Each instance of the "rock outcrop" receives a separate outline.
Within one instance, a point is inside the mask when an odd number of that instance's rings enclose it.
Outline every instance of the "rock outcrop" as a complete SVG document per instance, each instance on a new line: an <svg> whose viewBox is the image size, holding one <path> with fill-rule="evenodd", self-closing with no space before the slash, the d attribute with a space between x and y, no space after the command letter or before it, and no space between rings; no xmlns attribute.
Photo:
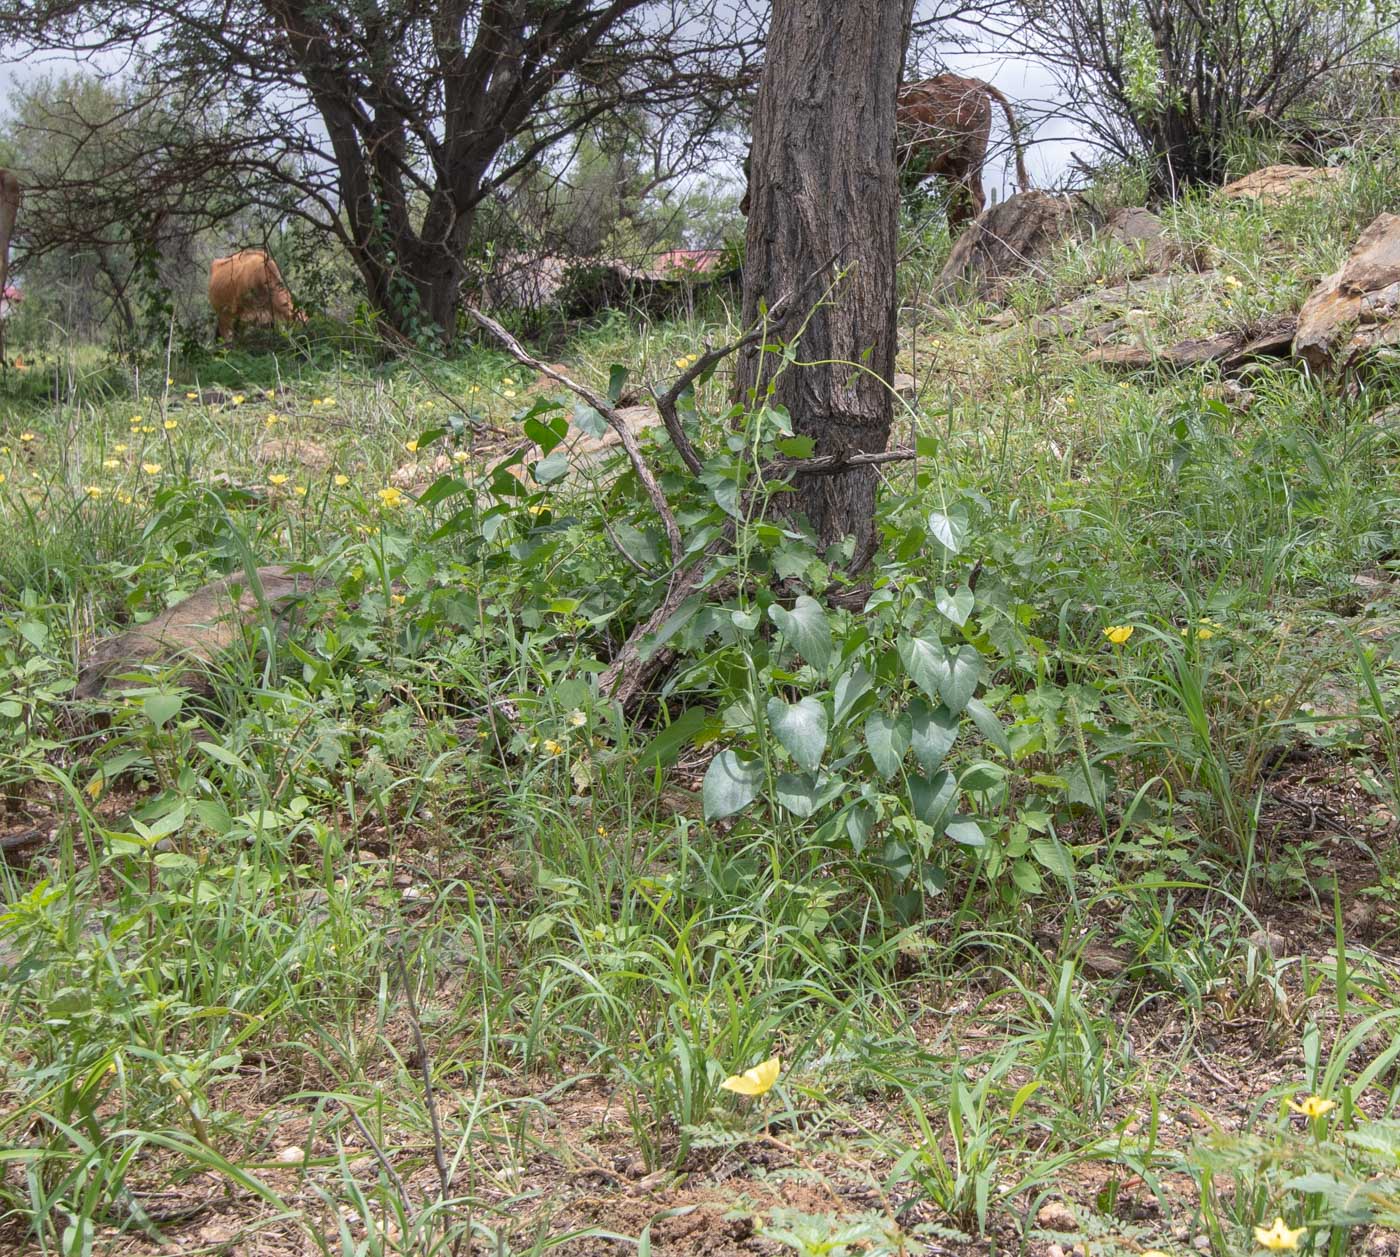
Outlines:
<svg viewBox="0 0 1400 1257"><path fill-rule="evenodd" d="M1013 281L1036 272L1058 243L1075 231L1076 203L1072 198L1036 191L1021 192L986 210L967 228L954 245L936 285L937 296L974 295L995 303L1004 299Z"/></svg>
<svg viewBox="0 0 1400 1257"><path fill-rule="evenodd" d="M210 691L209 668L220 654L242 639L245 629L258 622L263 606L245 572L204 586L179 603L144 624L134 626L99 642L82 662L75 694L80 698L94 698L105 692L147 682L123 682L120 677L149 667L165 671L181 664L177 683L202 692ZM315 579L279 564L255 569L266 607L280 620L319 585Z"/></svg>
<svg viewBox="0 0 1400 1257"><path fill-rule="evenodd" d="M1342 269L1325 279L1307 300L1300 313L1292 352L1316 370L1345 370L1358 364L1360 360L1379 348L1400 344L1400 215L1382 213L1364 230Z"/></svg>
<svg viewBox="0 0 1400 1257"><path fill-rule="evenodd" d="M1270 205L1279 204L1301 194L1315 193L1325 183L1339 177L1342 172L1340 167L1313 167L1286 165L1273 165L1253 172L1222 187L1219 195L1233 199L1249 198Z"/></svg>

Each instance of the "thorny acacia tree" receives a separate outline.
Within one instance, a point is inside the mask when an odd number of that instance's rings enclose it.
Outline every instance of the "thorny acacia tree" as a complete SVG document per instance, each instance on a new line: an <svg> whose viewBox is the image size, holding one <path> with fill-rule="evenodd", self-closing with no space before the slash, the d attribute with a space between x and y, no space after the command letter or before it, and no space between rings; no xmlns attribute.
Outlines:
<svg viewBox="0 0 1400 1257"><path fill-rule="evenodd" d="M0 11L0 36L13 56L48 50L127 57L133 98L164 101L169 125L119 166L34 189L82 206L90 225L138 215L179 214L216 222L220 207L253 205L304 218L341 239L363 278L370 302L401 331L454 330L474 221L482 202L600 120L639 105L699 134L724 121L735 90L743 86L761 33L746 5L718 15L702 0L19 0Z"/></svg>
<svg viewBox="0 0 1400 1257"><path fill-rule="evenodd" d="M1225 177L1230 140L1243 129L1280 124L1291 111L1318 95L1324 84L1395 59L1398 10L1391 0L1012 0L1024 23L1016 30L1028 54L1058 68L1064 108L1076 116L1109 151L1126 158L1149 157L1157 190L1164 194L1188 184L1217 184Z"/></svg>

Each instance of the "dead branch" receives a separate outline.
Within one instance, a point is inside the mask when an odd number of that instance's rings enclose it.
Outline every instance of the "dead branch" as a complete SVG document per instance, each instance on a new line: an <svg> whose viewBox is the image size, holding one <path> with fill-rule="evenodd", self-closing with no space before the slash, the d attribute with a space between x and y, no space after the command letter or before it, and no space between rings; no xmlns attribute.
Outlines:
<svg viewBox="0 0 1400 1257"><path fill-rule="evenodd" d="M663 492L642 455L634 434L613 406L603 397L588 386L580 384L536 359L500 324L471 305L466 305L465 310L476 322L497 339L510 355L523 365L560 383L583 400L603 417L617 434L638 477L665 527L671 552L673 564L679 564L684 551L679 528Z"/></svg>

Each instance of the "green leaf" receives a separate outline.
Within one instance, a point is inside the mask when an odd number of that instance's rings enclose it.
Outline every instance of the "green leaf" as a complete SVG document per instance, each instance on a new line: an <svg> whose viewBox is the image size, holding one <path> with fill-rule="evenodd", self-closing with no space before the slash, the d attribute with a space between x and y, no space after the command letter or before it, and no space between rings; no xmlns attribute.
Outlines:
<svg viewBox="0 0 1400 1257"><path fill-rule="evenodd" d="M542 455L548 456L558 447L567 431L567 422L561 419L551 422L544 422L532 417L527 417L523 422L522 427L527 437L539 447Z"/></svg>
<svg viewBox="0 0 1400 1257"><path fill-rule="evenodd" d="M551 484L564 478L570 470L568 452L559 450L533 465L532 475L538 484Z"/></svg>
<svg viewBox="0 0 1400 1257"><path fill-rule="evenodd" d="M969 587L964 584L953 595L941 586L936 590L935 601L938 611L959 628L964 625L974 609L975 595Z"/></svg>
<svg viewBox="0 0 1400 1257"><path fill-rule="evenodd" d="M692 743L695 737L706 722L707 714L703 708L696 707L685 710L666 727L657 733L642 749L638 756L638 765L650 768L658 765L666 767L675 762L682 748Z"/></svg>
<svg viewBox="0 0 1400 1257"><path fill-rule="evenodd" d="M964 645L953 655L945 656L945 665L938 682L939 690L944 703L951 712L960 713L966 708L980 680L982 671L982 660L978 651L970 645Z"/></svg>
<svg viewBox="0 0 1400 1257"><path fill-rule="evenodd" d="M580 400L574 407L572 414L573 426L587 435L596 439L602 437L609 429L609 424L603 415L585 402Z"/></svg>
<svg viewBox="0 0 1400 1257"><path fill-rule="evenodd" d="M0 702L0 716L12 719L17 719L23 714L23 707L21 703L12 699L7 699Z"/></svg>
<svg viewBox="0 0 1400 1257"><path fill-rule="evenodd" d="M909 781L912 809L917 818L934 829L935 833L941 833L949 811L955 800L957 789L952 774L945 770L939 772L930 779L914 775Z"/></svg>
<svg viewBox="0 0 1400 1257"><path fill-rule="evenodd" d="M745 610L735 609L731 614L731 621L735 627L746 633L752 632L758 625L760 618L759 613L753 609Z"/></svg>
<svg viewBox="0 0 1400 1257"><path fill-rule="evenodd" d="M985 846L986 838L976 820L967 816L957 816L946 826L945 834L961 845L976 847Z"/></svg>
<svg viewBox="0 0 1400 1257"><path fill-rule="evenodd" d="M948 670L944 648L940 639L923 636L914 636L899 641L897 650L907 676L936 703L941 701L940 681Z"/></svg>
<svg viewBox="0 0 1400 1257"><path fill-rule="evenodd" d="M1012 863L1010 872L1012 880L1016 886L1026 894L1040 894L1043 888L1043 881L1039 872L1031 862L1023 859L1018 859Z"/></svg>
<svg viewBox="0 0 1400 1257"><path fill-rule="evenodd" d="M776 604L769 607L769 616L788 642L814 667L820 670L825 669L832 653L832 640L830 627L824 609L816 600L807 595L800 595L790 611Z"/></svg>
<svg viewBox="0 0 1400 1257"><path fill-rule="evenodd" d="M834 687L834 724L840 725L850 713L858 701L871 690L873 683L872 678L862 665L858 664L838 679Z"/></svg>
<svg viewBox="0 0 1400 1257"><path fill-rule="evenodd" d="M615 405L621 396L630 373L626 366L619 364L612 364L609 369L609 381L607 391L608 400Z"/></svg>
<svg viewBox="0 0 1400 1257"><path fill-rule="evenodd" d="M969 523L966 508L959 505L953 507L947 512L932 512L928 520L930 532L943 548L953 555L960 553L968 535Z"/></svg>
<svg viewBox="0 0 1400 1257"><path fill-rule="evenodd" d="M1026 1103L1043 1084L1044 1080L1034 1079L1020 1086L1014 1097L1008 1112L1008 1119L1013 1121Z"/></svg>
<svg viewBox="0 0 1400 1257"><path fill-rule="evenodd" d="M911 734L909 715L902 713L895 718L877 710L867 718L864 729L866 742L877 771L883 779L888 779L898 771L910 744Z"/></svg>
<svg viewBox="0 0 1400 1257"><path fill-rule="evenodd" d="M815 448L815 440L808 436L798 436L779 440L775 444L780 453L789 458L801 460L811 458Z"/></svg>
<svg viewBox="0 0 1400 1257"><path fill-rule="evenodd" d="M470 486L458 478L447 476L442 476L426 489L418 499L419 507L429 507L450 497L470 490Z"/></svg>
<svg viewBox="0 0 1400 1257"><path fill-rule="evenodd" d="M980 699L971 698L966 705L965 710L985 739L1009 757L1011 753L1011 746L1005 730L995 713Z"/></svg>
<svg viewBox="0 0 1400 1257"><path fill-rule="evenodd" d="M875 818L873 810L865 804L858 804L851 808L846 817L846 830L854 851L858 855L862 852L868 841L873 828Z"/></svg>
<svg viewBox="0 0 1400 1257"><path fill-rule="evenodd" d="M1041 838L1030 843L1030 852L1043 867L1067 883L1071 882L1074 874L1072 857L1064 846L1050 838Z"/></svg>
<svg viewBox="0 0 1400 1257"><path fill-rule="evenodd" d="M756 758L743 759L733 750L725 750L715 757L708 768L702 787L703 813L707 821L719 820L740 812L754 800L763 784L764 772L762 761Z"/></svg>
<svg viewBox="0 0 1400 1257"><path fill-rule="evenodd" d="M1005 780L1006 770L994 763L983 760L972 764L962 775L959 782L960 788L965 791L981 793L995 788Z"/></svg>
<svg viewBox="0 0 1400 1257"><path fill-rule="evenodd" d="M183 706L183 696L179 694L165 693L148 695L143 701L143 711L154 727L160 729L171 719L178 715Z"/></svg>
<svg viewBox="0 0 1400 1257"><path fill-rule="evenodd" d="M828 719L824 706L815 699L807 697L792 705L775 698L768 701L766 709L769 724L781 745L789 752L799 767L813 773L819 765L827 743Z"/></svg>
<svg viewBox="0 0 1400 1257"><path fill-rule="evenodd" d="M931 774L937 769L956 739L959 725L958 717L941 705L931 709L922 699L916 699L909 705L912 724L912 746L916 757L926 774Z"/></svg>
<svg viewBox="0 0 1400 1257"><path fill-rule="evenodd" d="M775 784L777 802L795 816L804 819L811 816L818 806L819 796L814 778L809 774L785 773L779 775Z"/></svg>

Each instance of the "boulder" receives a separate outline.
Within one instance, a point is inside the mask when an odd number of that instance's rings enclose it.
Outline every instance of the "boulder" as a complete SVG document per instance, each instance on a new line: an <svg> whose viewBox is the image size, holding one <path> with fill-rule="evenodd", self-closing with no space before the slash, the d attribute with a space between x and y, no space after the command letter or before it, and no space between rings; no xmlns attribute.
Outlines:
<svg viewBox="0 0 1400 1257"><path fill-rule="evenodd" d="M1226 373L1233 373L1250 363L1265 358L1286 356L1293 337L1295 322L1289 318L1277 321L1252 333L1237 329L1202 337L1188 338L1164 347L1133 345L1102 346L1089 351L1084 357L1085 362L1112 369L1139 371L1155 368L1186 369L1217 362Z"/></svg>
<svg viewBox="0 0 1400 1257"><path fill-rule="evenodd" d="M135 625L98 643L81 663L75 696L90 699L109 691L149 682L124 682L119 677L149 667L164 671L181 663L189 665L179 672L177 683L206 694L210 690L209 667L222 652L242 640L245 629L257 623L263 611L247 575L242 573L204 586L179 603L144 624ZM321 583L282 564L260 567L255 571L266 603L274 616L282 620Z"/></svg>
<svg viewBox="0 0 1400 1257"><path fill-rule="evenodd" d="M1071 198L1034 190L1018 193L981 214L956 241L935 287L935 294L943 297L965 292L994 303L1004 299L1014 280L1036 272L1057 244L1075 230L1076 202Z"/></svg>
<svg viewBox="0 0 1400 1257"><path fill-rule="evenodd" d="M1279 204L1301 194L1315 193L1326 183L1339 177L1342 172L1341 167L1314 167L1287 165L1273 165L1253 172L1222 187L1219 195L1232 199L1252 199L1264 204Z"/></svg>
<svg viewBox="0 0 1400 1257"><path fill-rule="evenodd" d="M1138 257L1143 273L1155 273L1165 271L1177 262L1181 255L1181 250L1166 238L1164 225L1158 216L1141 206L1116 209L1109 215L1104 230L1109 237L1120 242Z"/></svg>
<svg viewBox="0 0 1400 1257"><path fill-rule="evenodd" d="M1363 232L1341 270L1323 280L1306 301L1300 313L1292 353L1317 370L1346 370L1375 349L1400 344L1400 215L1382 213Z"/></svg>

